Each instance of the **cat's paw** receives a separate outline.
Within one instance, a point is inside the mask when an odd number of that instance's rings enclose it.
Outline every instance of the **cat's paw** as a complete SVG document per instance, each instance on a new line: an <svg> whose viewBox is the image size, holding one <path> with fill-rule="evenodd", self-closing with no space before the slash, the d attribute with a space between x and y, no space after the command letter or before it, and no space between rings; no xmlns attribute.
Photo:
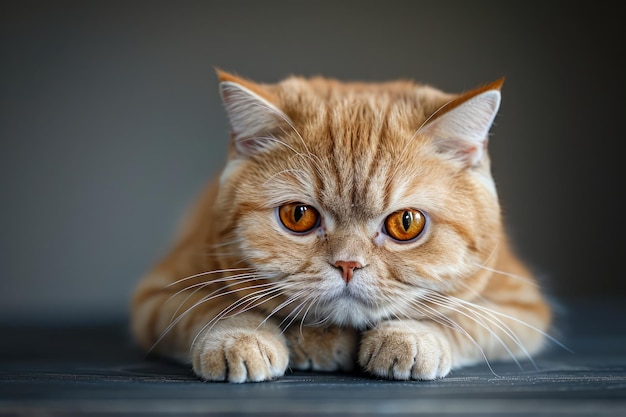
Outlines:
<svg viewBox="0 0 626 417"><path fill-rule="evenodd" d="M413 379L418 380L431 380L446 376L451 369L452 361L452 352L447 338L434 326L429 326L424 323L415 321L389 321L380 323L375 328L364 333L359 353L359 363L365 371L374 375L388 379L405 380Z"/></svg>
<svg viewBox="0 0 626 417"><path fill-rule="evenodd" d="M212 329L199 337L192 349L192 362L194 372L201 378L208 381L227 381L235 383L267 381L282 376L286 371L289 359L289 354L284 337L277 332L266 330L223 326L219 328Z"/></svg>
<svg viewBox="0 0 626 417"><path fill-rule="evenodd" d="M349 371L355 368L356 362L357 343L358 333L353 329L334 326L324 327L301 327L295 326L286 331L287 340L291 352L290 367L298 370L331 371Z"/></svg>

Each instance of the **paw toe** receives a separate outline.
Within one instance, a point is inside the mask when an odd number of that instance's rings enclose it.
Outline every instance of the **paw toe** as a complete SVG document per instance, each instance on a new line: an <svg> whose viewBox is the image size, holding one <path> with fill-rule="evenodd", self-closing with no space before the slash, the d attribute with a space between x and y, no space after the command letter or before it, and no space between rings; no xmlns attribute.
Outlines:
<svg viewBox="0 0 626 417"><path fill-rule="evenodd" d="M213 381L221 381L226 380L233 383L256 382L270 380L283 375L287 367L288 359L288 352L284 342L269 334L249 332L239 332L217 340L210 339L204 346L197 360L193 362L195 372L203 379Z"/></svg>
<svg viewBox="0 0 626 417"><path fill-rule="evenodd" d="M451 352L447 341L444 336L419 326L410 326L400 323L393 323L372 330L364 335L359 356L359 363L367 372L380 377L398 380L414 379L419 380L431 380L445 376L451 369Z"/></svg>

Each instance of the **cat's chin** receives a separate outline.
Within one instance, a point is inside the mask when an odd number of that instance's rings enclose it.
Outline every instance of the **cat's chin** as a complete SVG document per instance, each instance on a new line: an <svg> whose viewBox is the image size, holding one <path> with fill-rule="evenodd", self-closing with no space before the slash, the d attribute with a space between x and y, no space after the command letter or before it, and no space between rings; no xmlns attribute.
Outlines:
<svg viewBox="0 0 626 417"><path fill-rule="evenodd" d="M347 326L359 329L364 329L370 327L384 317L370 304L359 298L351 296L343 296L334 299L322 304L317 309L317 322L332 323L339 326Z"/></svg>

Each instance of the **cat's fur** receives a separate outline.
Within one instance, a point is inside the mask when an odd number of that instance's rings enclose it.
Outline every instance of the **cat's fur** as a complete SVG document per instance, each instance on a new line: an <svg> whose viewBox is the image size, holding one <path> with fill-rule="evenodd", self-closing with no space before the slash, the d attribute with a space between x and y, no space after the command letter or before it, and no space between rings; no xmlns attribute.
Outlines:
<svg viewBox="0 0 626 417"><path fill-rule="evenodd" d="M276 84L259 84L218 70L222 97L232 130L229 156L223 172L206 188L172 249L139 284L132 301L132 328L137 340L146 350L192 364L194 372L203 380L239 382L268 380L282 376L287 369L345 371L359 367L370 375L392 379L431 379L443 377L453 369L483 361L531 357L543 346L552 313L529 269L516 257L507 241L487 151L488 134L499 107L502 79L457 96L415 82L354 83L322 78L290 77ZM417 237L403 242L392 239L393 217L405 228L408 211L426 224ZM302 206L287 206L286 213L296 220L306 211L312 221L309 233L295 233L286 228L279 207L296 202Z"/></svg>

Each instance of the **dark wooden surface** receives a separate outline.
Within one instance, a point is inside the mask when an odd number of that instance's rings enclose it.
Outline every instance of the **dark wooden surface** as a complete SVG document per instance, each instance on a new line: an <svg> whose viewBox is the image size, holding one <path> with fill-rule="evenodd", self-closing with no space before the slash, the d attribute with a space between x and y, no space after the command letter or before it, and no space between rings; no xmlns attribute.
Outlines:
<svg viewBox="0 0 626 417"><path fill-rule="evenodd" d="M493 372L484 364L455 371L445 379L427 382L400 382L376 380L360 374L333 374L291 373L276 381L247 384L205 383L196 379L188 368L143 356L133 345L124 322L67 326L13 326L0 328L0 415L33 416L133 415L158 416L236 415L301 416L331 415L354 416L396 415L555 416L626 416L626 299L574 301L565 303L565 314L559 319L563 334L559 336L571 353L555 345L536 359L536 368L529 362L522 363L522 369L511 363L493 363Z"/></svg>

